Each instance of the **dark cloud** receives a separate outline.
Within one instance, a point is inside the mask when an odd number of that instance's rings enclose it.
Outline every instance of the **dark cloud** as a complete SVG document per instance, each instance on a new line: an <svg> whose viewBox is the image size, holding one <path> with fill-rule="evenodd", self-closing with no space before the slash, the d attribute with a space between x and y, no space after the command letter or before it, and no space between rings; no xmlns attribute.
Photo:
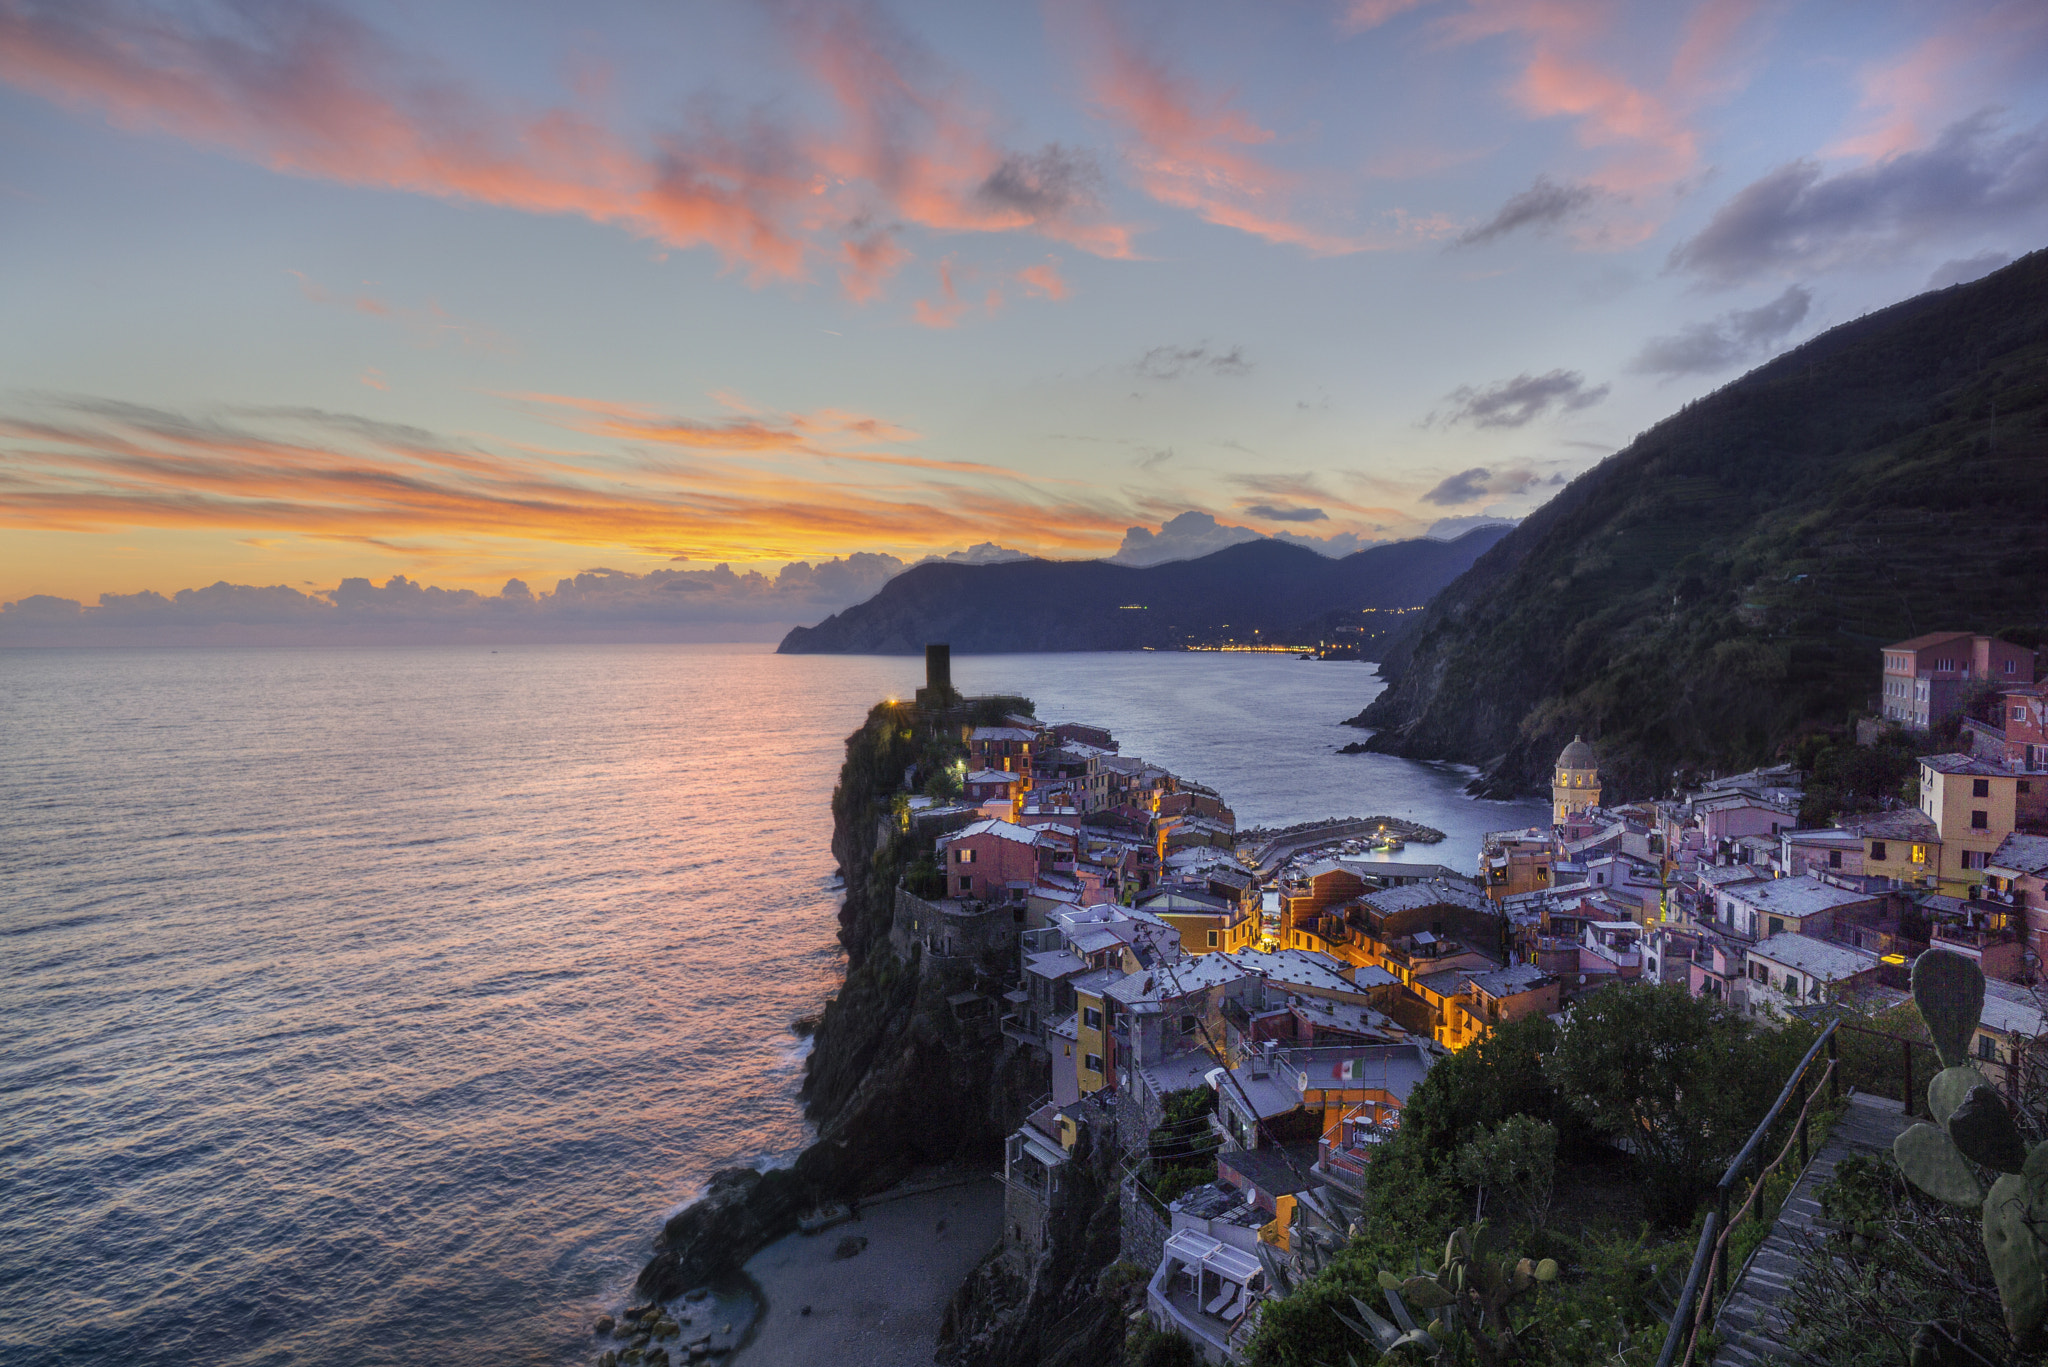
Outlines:
<svg viewBox="0 0 2048 1367"><path fill-rule="evenodd" d="M1588 388L1582 372L1555 370L1541 375L1522 374L1481 389L1464 385L1446 397L1453 406L1446 416L1431 414L1431 422L1440 421L1446 425L1464 422L1483 428L1519 428L1554 408L1560 412L1576 411L1597 404L1607 396L1610 387L1604 384Z"/></svg>
<svg viewBox="0 0 2048 1367"><path fill-rule="evenodd" d="M1078 210L1094 209L1099 204L1103 175L1094 158L1084 150L1065 148L1055 142L1035 153L1013 153L1007 156L978 188L977 195L983 202L1027 214L1035 224L1056 221Z"/></svg>
<svg viewBox="0 0 2048 1367"><path fill-rule="evenodd" d="M1140 456L1138 464L1139 469L1152 470L1174 459L1176 454L1172 447L1155 448L1139 446Z"/></svg>
<svg viewBox="0 0 2048 1367"><path fill-rule="evenodd" d="M1215 351L1205 342L1192 347L1160 346L1148 350L1133 367L1140 376L1157 380L1174 380L1195 372L1203 372L1224 376L1242 376L1250 373L1255 363L1246 358L1241 347L1233 347L1226 352Z"/></svg>
<svg viewBox="0 0 2048 1367"><path fill-rule="evenodd" d="M1995 115L1986 111L1950 126L1931 146L1829 176L1816 161L1801 160L1779 167L1737 193L1697 235L1674 248L1669 264L1718 285L1739 285L1763 275L1815 271L1852 261L1890 258L1922 242L1952 233L1976 234L1997 225L2034 223L2048 206L2048 123L2005 136Z"/></svg>
<svg viewBox="0 0 2048 1367"><path fill-rule="evenodd" d="M1930 275L1926 288L1934 290L1974 281L2008 264L2013 258L2003 251L1985 251L1967 258L1952 259L1945 262Z"/></svg>
<svg viewBox="0 0 2048 1367"><path fill-rule="evenodd" d="M1490 471L1483 467L1474 467L1445 479L1422 496L1423 502L1441 506L1456 506L1476 501L1487 496L1486 482L1490 477Z"/></svg>
<svg viewBox="0 0 2048 1367"><path fill-rule="evenodd" d="M1763 354L1805 320L1811 304L1811 291L1795 284L1771 302L1753 309L1729 311L1712 322L1688 325L1677 334L1651 338L1629 368L1635 372L1670 376L1716 372Z"/></svg>
<svg viewBox="0 0 2048 1367"><path fill-rule="evenodd" d="M1327 513L1319 507L1284 507L1261 503L1244 507L1245 515L1272 521L1293 522L1308 522L1329 520Z"/></svg>
<svg viewBox="0 0 2048 1367"><path fill-rule="evenodd" d="M1524 228L1545 230L1582 211L1597 197L1598 192L1588 185L1555 182L1545 175L1539 175L1529 188L1509 198L1492 218L1460 235L1455 245L1467 246L1483 244Z"/></svg>
<svg viewBox="0 0 2048 1367"><path fill-rule="evenodd" d="M1454 507L1488 498L1510 498L1538 486L1557 486L1567 482L1561 472L1545 476L1526 464L1496 470L1485 467L1474 467L1446 478L1422 496L1422 501L1440 506Z"/></svg>

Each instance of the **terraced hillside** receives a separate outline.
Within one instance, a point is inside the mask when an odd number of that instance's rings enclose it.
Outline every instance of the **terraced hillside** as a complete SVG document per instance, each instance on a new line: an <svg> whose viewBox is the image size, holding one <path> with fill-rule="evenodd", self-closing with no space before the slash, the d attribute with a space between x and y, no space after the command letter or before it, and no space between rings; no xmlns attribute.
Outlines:
<svg viewBox="0 0 2048 1367"><path fill-rule="evenodd" d="M1842 723L1877 694L1879 644L1937 629L1991 630L2036 642L2048 620L2048 252L2036 252L1977 282L1920 296L1832 330L1677 413L1580 478L1483 556L1390 643L1382 668L1393 685L1353 721L1378 729L1370 748L1481 765L1480 791L1502 795L1539 789L1558 750L1578 732L1597 742L1611 793L1637 797L1663 790L1677 765L1736 767L1767 760L1801 731Z"/></svg>

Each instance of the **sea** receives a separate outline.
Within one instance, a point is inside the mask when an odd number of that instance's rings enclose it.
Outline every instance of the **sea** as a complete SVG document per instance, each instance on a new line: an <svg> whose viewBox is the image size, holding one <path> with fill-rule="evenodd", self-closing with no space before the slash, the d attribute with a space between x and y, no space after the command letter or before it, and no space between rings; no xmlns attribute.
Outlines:
<svg viewBox="0 0 2048 1367"><path fill-rule="evenodd" d="M561 1364L594 1362L589 1322L623 1303L657 1228L720 1167L787 1163L807 1139L797 1092L807 1047L789 1023L819 1007L841 978L829 806L845 740L875 701L921 684L922 659L775 655L763 646L533 646L377 649L0 650L0 1360L12 1364ZM1461 769L1334 751L1360 733L1339 726L1381 688L1371 666L1250 653L1127 653L958 658L956 685L1031 695L1041 717L1106 724L1132 753L1219 788L1246 826L1376 812L1415 818L1451 837L1398 856L1474 868L1480 833L1541 820L1540 805L1468 800Z"/></svg>

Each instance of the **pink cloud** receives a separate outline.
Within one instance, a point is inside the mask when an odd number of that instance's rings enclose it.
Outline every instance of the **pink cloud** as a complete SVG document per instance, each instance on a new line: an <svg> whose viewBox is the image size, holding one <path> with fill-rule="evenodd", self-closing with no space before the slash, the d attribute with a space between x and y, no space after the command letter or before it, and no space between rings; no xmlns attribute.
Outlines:
<svg viewBox="0 0 2048 1367"><path fill-rule="evenodd" d="M1401 15L1429 4L1433 0L1349 0L1339 21L1341 28L1348 32L1360 32L1375 28Z"/></svg>
<svg viewBox="0 0 2048 1367"><path fill-rule="evenodd" d="M1050 259L1046 262L1026 268L1018 272L1018 279L1029 294L1054 301L1062 301L1070 297L1071 289L1059 273L1057 262Z"/></svg>
<svg viewBox="0 0 2048 1367"><path fill-rule="evenodd" d="M1057 11L1086 67L1090 97L1099 109L1129 132L1133 140L1126 153L1142 189L1159 202L1194 213L1206 221L1321 255L1338 255L1384 245L1319 229L1297 220L1290 202L1301 179L1258 158L1249 149L1275 142L1275 134L1233 105L1230 93L1203 91L1190 79L1172 71L1160 55L1141 51L1106 12L1083 2Z"/></svg>
<svg viewBox="0 0 2048 1367"><path fill-rule="evenodd" d="M914 316L917 322L930 328L947 329L955 327L970 306L959 295L954 278L951 257L940 262L937 269L940 289L940 299L935 303L926 299L918 299L914 305Z"/></svg>
<svg viewBox="0 0 2048 1367"><path fill-rule="evenodd" d="M2048 56L2048 10L2033 0L1959 4L1942 7L1940 26L1895 58L1871 65L1861 72L1861 127L1826 150L1832 155L1879 159L1926 147L1954 120L1997 99L2001 89L2016 82L2035 83Z"/></svg>
<svg viewBox="0 0 2048 1367"><path fill-rule="evenodd" d="M576 108L533 109L486 97L392 45L361 21L317 0L240 9L213 24L187 10L165 14L117 3L0 5L0 81L133 132L165 135L235 155L282 173L544 214L572 214L676 248L708 248L754 283L805 278L815 258L836 257L850 297L869 300L908 254L895 240L847 233L847 223L898 220L941 231L1032 231L1102 256L1129 256L1129 230L1104 216L1083 155L1055 147L1023 157L1000 148L957 79L913 80L929 64L875 15L848 7L786 11L785 34L840 107L843 118L826 132L789 132L761 119L729 128L707 114L660 134L633 137ZM576 81L588 98L602 99L608 76L587 64Z"/></svg>
<svg viewBox="0 0 2048 1367"><path fill-rule="evenodd" d="M886 230L875 230L864 235L845 239L841 245L840 283L847 297L857 304L868 304L881 297L885 284L911 257L911 253L900 245L893 234Z"/></svg>

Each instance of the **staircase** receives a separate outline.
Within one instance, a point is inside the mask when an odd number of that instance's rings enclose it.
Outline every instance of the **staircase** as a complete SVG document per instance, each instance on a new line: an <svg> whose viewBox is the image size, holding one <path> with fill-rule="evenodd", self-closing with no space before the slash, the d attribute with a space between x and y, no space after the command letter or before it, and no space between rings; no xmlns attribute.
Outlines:
<svg viewBox="0 0 2048 1367"><path fill-rule="evenodd" d="M1894 1138L1912 1123L1898 1102L1862 1094L1852 1095L1826 1140L1784 1202L1772 1230L1742 1270L1716 1317L1715 1326L1723 1344L1714 1360L1718 1367L1745 1367L1783 1359L1783 1323L1776 1311L1799 1273L1804 1249L1799 1237L1811 1230L1820 1210L1814 1195L1832 1176L1838 1162L1853 1153L1890 1152Z"/></svg>

